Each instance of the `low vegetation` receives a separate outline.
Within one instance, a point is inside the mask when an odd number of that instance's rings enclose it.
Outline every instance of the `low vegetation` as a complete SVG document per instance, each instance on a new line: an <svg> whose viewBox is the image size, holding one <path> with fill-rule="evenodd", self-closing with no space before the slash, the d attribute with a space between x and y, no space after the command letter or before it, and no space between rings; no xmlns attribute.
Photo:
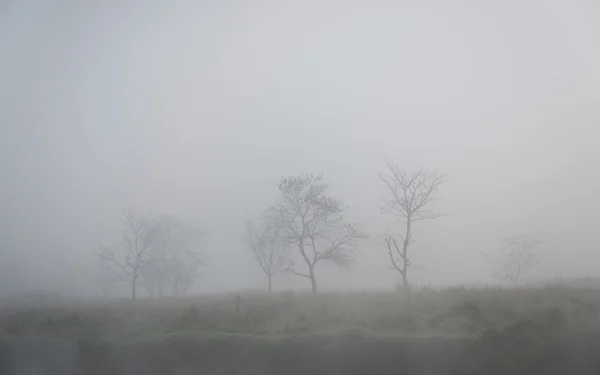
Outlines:
<svg viewBox="0 0 600 375"><path fill-rule="evenodd" d="M166 297L158 299L142 299L135 303L124 301L54 303L13 305L4 309L0 316L0 328L5 335L22 337L41 336L74 340L111 341L150 340L181 335L190 336L228 335L235 334L271 337L302 334L368 336L474 338L490 342L511 338L539 343L551 339L600 329L600 293L594 289L569 290L557 287L534 289L474 289L454 288L443 290L420 289L410 294L390 293L346 293L309 295L301 293L285 292L275 294L251 293L194 297Z"/></svg>

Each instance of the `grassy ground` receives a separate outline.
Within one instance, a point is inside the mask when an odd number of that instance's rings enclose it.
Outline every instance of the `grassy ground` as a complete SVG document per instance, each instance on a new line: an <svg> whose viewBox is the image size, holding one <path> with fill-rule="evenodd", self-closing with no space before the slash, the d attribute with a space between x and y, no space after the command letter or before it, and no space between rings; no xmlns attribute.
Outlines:
<svg viewBox="0 0 600 375"><path fill-rule="evenodd" d="M391 374L464 375L524 375L535 374L558 375L569 373L597 375L600 371L600 358L596 355L600 349L600 289L572 289L550 288L513 290L456 288L441 291L421 290L408 296L397 293L345 293L311 295L288 292L271 295L243 293L238 301L235 295L226 295L183 298L143 299L133 304L127 301L34 301L4 309L0 314L0 373L9 375L34 374L61 375L89 374L132 375L165 374L274 375L287 374L310 375L336 374L351 375Z"/></svg>
<svg viewBox="0 0 600 375"><path fill-rule="evenodd" d="M493 339L507 335L536 341L600 330L600 290L548 288L508 290L494 289L456 289L417 291L408 296L397 293L345 293L310 295L286 292L269 295L257 293L242 293L238 301L235 295L224 295L178 298L142 299L133 304L128 301L76 301L68 304L47 302L43 304L29 303L25 305L6 308L0 313L0 332L10 336L23 337L39 336L91 342L106 341L121 342L159 340L174 336L210 337L228 335L249 335L269 338L300 334L366 336L432 337Z"/></svg>

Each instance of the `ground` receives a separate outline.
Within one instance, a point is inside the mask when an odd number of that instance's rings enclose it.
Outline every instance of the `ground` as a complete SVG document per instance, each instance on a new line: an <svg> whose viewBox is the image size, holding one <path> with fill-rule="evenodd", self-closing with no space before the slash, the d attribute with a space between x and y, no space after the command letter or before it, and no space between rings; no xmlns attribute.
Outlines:
<svg viewBox="0 0 600 375"><path fill-rule="evenodd" d="M404 337L435 337L454 338L477 337L490 329L505 330L518 326L537 325L539 329L546 329L545 334L553 336L600 330L600 290L551 287L535 289L473 289L453 288L442 290L419 290L409 296L399 293L341 293L312 295L288 292L269 294L263 293L242 293L238 298L235 294L178 298L142 299L134 303L126 300L104 301L85 301L30 303L5 308L0 315L0 328L4 334L18 336L40 336L79 340L117 341L143 339L177 334L188 335L245 334L263 336L316 333L320 334L393 335Z"/></svg>
<svg viewBox="0 0 600 375"><path fill-rule="evenodd" d="M418 373L445 374L454 365L459 373L476 373L494 362L495 373L518 373L524 365L539 372L542 365L550 363L545 356L551 352L555 370L585 363L582 372L600 370L600 366L587 355L600 347L600 290L547 287L532 289L472 289L418 290L409 295L398 293L341 293L312 295L290 292L268 294L254 293L178 298L142 299L134 303L127 301L108 301L32 302L5 308L0 316L3 343L15 357L29 358L36 353L29 345L34 339L51 348L41 352L66 349L52 358L77 357L78 363L88 364L80 358L94 358L93 363L120 363L127 367L131 358L145 358L142 362L135 360L136 367L143 363L150 367L126 373L151 373L156 368L169 363L191 372L202 368L205 373L271 373L282 372L283 358L297 370L287 373L332 373L333 369L357 374L372 371L354 362L359 358L368 362L377 361L378 373L386 373L396 366L408 366ZM105 373L118 373L124 369L107 369ZM566 364L575 357L580 364ZM55 373L70 373L64 369Z"/></svg>

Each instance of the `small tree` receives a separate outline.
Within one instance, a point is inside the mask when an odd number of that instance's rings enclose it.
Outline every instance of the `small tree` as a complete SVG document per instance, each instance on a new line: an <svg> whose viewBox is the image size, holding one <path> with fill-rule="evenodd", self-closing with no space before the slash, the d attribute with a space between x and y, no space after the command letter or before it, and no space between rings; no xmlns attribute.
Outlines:
<svg viewBox="0 0 600 375"><path fill-rule="evenodd" d="M163 215L159 221L160 234L148 257L142 269L144 284L151 295L162 296L167 288L174 295L186 294L193 283L196 279L199 267L204 263L199 250L200 242L207 232L200 230L178 218L168 215Z"/></svg>
<svg viewBox="0 0 600 375"><path fill-rule="evenodd" d="M159 228L155 221L148 215L145 214L137 215L128 210L122 217L121 222L125 228L122 233L123 243L118 249L102 246L98 257L114 272L122 279L131 283L131 300L136 301L136 287L143 268L149 257L151 248L156 242L159 236Z"/></svg>
<svg viewBox="0 0 600 375"><path fill-rule="evenodd" d="M245 237L245 241L261 271L267 276L269 294L272 290L272 280L275 275L281 271L288 261L289 250L288 243L281 240L280 235L281 228L273 218L266 217L263 221L261 228L257 228L251 223L247 221L247 232Z"/></svg>
<svg viewBox="0 0 600 375"><path fill-rule="evenodd" d="M141 271L143 284L148 294L152 297L162 297L164 294L169 282L170 268L169 260L166 253L165 253L160 249L152 249L152 253L149 257Z"/></svg>
<svg viewBox="0 0 600 375"><path fill-rule="evenodd" d="M382 210L402 218L405 224L404 235L400 236L401 240L400 245L393 235L388 235L385 240L390 261L394 269L402 275L403 289L410 290L410 285L408 279L408 269L411 265L409 254L409 245L415 242L412 238L412 226L417 221L438 218L441 214L428 208L430 204L436 197L439 187L445 180L446 175L437 170L430 171L424 170L409 171L402 169L386 159L387 174L379 174L381 181L385 184L388 195L385 201L385 205Z"/></svg>
<svg viewBox="0 0 600 375"><path fill-rule="evenodd" d="M279 223L281 239L297 249L301 260L306 266L303 272L293 260L289 261L286 271L293 274L310 280L313 294L317 292L317 283L315 273L316 265L321 261L330 262L341 268L349 268L353 261L355 247L359 239L366 238L365 234L360 230L358 225L346 223L342 215L345 208L341 201L326 194L328 186L323 180L322 175L304 174L302 175L282 178L278 186L283 201L273 208L273 212Z"/></svg>
<svg viewBox="0 0 600 375"><path fill-rule="evenodd" d="M522 275L539 263L534 249L541 243L541 241L533 239L527 234L522 234L502 239L502 245L494 254L484 253L497 267L495 276L502 280L516 285L519 281Z"/></svg>

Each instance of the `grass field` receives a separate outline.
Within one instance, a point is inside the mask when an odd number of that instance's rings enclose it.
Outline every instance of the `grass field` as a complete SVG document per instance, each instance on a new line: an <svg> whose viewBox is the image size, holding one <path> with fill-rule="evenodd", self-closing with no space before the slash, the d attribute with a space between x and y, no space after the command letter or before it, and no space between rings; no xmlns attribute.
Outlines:
<svg viewBox="0 0 600 375"><path fill-rule="evenodd" d="M596 354L600 349L600 289L550 287L534 289L472 289L418 290L409 296L399 293L340 293L315 295L287 292L273 294L249 293L179 298L142 299L133 304L129 301L37 300L21 301L3 309L0 318L0 374L68 375L73 374L210 374L314 375L321 374L423 374L434 375L457 374L600 374L600 360Z"/></svg>
<svg viewBox="0 0 600 375"><path fill-rule="evenodd" d="M235 294L178 298L142 299L134 303L127 301L110 301L30 302L5 308L0 315L0 329L4 334L12 336L39 336L78 340L110 341L149 340L172 335L203 335L236 334L266 336L276 336L301 334L360 335L391 335L405 337L473 338L495 331L529 330L528 335L535 335L537 339L600 330L600 290L550 287L536 289L474 289L452 288L441 290L419 290L409 296L399 293L342 293L313 295L287 292L270 295L258 293L241 293L238 298Z"/></svg>

